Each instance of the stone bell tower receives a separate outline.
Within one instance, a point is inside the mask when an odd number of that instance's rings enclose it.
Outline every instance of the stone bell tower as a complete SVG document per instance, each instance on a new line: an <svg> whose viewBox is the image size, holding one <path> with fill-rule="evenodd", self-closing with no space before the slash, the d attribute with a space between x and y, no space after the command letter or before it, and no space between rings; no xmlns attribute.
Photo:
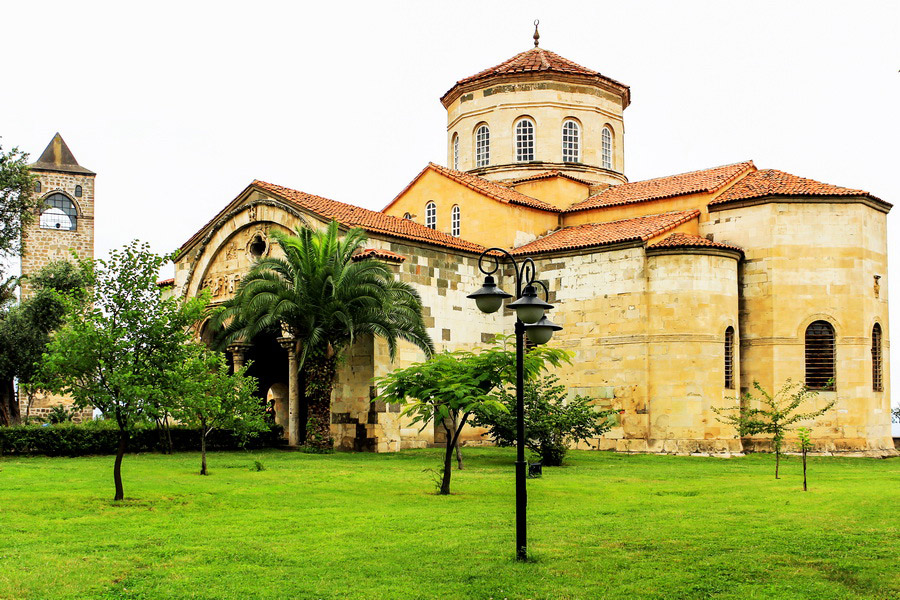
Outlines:
<svg viewBox="0 0 900 600"><path fill-rule="evenodd" d="M93 259L94 253L94 187L95 173L79 165L71 151L59 133L56 133L38 160L29 167L37 177L34 194L43 200L39 209L39 215L23 233L23 249L21 259L22 276L33 274L52 261L61 260L72 260L72 250L81 258ZM30 288L26 278L22 288L23 299L29 294Z"/></svg>

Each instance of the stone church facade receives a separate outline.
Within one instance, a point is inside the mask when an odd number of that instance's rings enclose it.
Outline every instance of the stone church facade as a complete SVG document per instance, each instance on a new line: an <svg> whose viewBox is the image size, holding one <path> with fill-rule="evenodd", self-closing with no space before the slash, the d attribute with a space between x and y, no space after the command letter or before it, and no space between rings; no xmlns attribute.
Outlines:
<svg viewBox="0 0 900 600"><path fill-rule="evenodd" d="M827 184L745 162L642 181L628 181L624 163L624 112L632 99L628 86L539 47L535 47L453 85L440 100L447 111L447 167L430 163L379 212L262 181L253 181L182 246L173 283L174 293L190 297L209 289L215 304L226 300L255 259L280 251L271 241L271 231L322 226L333 219L345 228L362 227L369 235L368 247L357 259L385 261L423 297L426 323L438 349L477 349L496 335L511 333L514 318L483 315L466 296L483 284L477 258L487 246L502 246L518 257L532 257L554 305L552 319L564 327L550 343L573 352L572 364L556 372L572 394L591 395L600 406L620 409L619 426L589 444L593 448L633 452L732 454L766 445L766 440L740 439L734 429L719 422L713 409L729 406L756 381L771 391L790 378L820 390L810 409L834 400L836 407L811 423L818 451L891 455L886 216L892 205L865 191ZM387 452L442 443L436 428L414 428L392 406L377 402L372 378L424 358L419 350L404 345L393 364L382 341L362 338L341 364L332 402L332 431L338 448ZM252 359L251 371L294 443L305 411L301 383L288 377L296 360L295 343L276 332L229 348L236 365ZM482 441L482 432L472 428L463 435L468 442ZM213 334L204 324L198 334L209 340ZM514 287L508 271L499 284Z"/></svg>

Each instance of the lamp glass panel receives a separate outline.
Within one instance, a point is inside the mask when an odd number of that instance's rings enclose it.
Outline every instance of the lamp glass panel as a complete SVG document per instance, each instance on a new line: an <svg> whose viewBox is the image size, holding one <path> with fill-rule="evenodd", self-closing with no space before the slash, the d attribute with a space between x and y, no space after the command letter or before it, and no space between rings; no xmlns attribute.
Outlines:
<svg viewBox="0 0 900 600"><path fill-rule="evenodd" d="M524 323L529 324L535 323L543 317L545 309L539 306L527 305L523 306L515 307L518 318Z"/></svg>
<svg viewBox="0 0 900 600"><path fill-rule="evenodd" d="M481 296L478 296L475 301L478 308L485 313L495 313L502 305L502 297L485 295Z"/></svg>
<svg viewBox="0 0 900 600"><path fill-rule="evenodd" d="M552 328L548 327L531 327L525 330L529 339L534 343L539 345L547 343L551 339L553 332Z"/></svg>

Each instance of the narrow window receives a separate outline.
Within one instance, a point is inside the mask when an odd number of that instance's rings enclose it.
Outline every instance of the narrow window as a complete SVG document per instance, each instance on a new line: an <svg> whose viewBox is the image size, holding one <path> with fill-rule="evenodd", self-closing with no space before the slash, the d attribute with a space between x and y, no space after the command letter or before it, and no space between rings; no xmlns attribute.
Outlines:
<svg viewBox="0 0 900 600"><path fill-rule="evenodd" d="M42 186L40 181L35 181L34 188L34 192L39 194L42 190Z"/></svg>
<svg viewBox="0 0 900 600"><path fill-rule="evenodd" d="M459 136L456 134L454 134L452 143L453 147L453 170L459 170Z"/></svg>
<svg viewBox="0 0 900 600"><path fill-rule="evenodd" d="M872 346L871 350L872 356L872 371L873 391L879 392L883 391L882 351L882 332L880 324L876 323L873 327L872 334Z"/></svg>
<svg viewBox="0 0 900 600"><path fill-rule="evenodd" d="M807 388L818 390L834 390L835 368L835 336L833 327L829 322L819 320L814 322L807 327L805 337L805 377Z"/></svg>
<svg viewBox="0 0 900 600"><path fill-rule="evenodd" d="M451 234L455 237L460 237L460 207L457 205L453 205L451 213Z"/></svg>
<svg viewBox="0 0 900 600"><path fill-rule="evenodd" d="M534 160L534 123L529 119L520 119L515 126L516 162L525 162Z"/></svg>
<svg viewBox="0 0 900 600"><path fill-rule="evenodd" d="M74 195L77 197L82 197L82 186L78 185L77 184L74 191Z"/></svg>
<svg viewBox="0 0 900 600"><path fill-rule="evenodd" d="M612 134L609 128L605 126L602 131L601 138L602 160L602 167L608 169L613 169L613 157Z"/></svg>
<svg viewBox="0 0 900 600"><path fill-rule="evenodd" d="M77 211L72 201L63 194L56 193L47 197L45 201L45 207L40 217L39 227L45 229L75 230L77 225Z"/></svg>
<svg viewBox="0 0 900 600"><path fill-rule="evenodd" d="M724 366L725 378L725 388L730 389L735 389L734 378L734 328L730 326L725 330L725 347L724 352L725 362Z"/></svg>
<svg viewBox="0 0 900 600"><path fill-rule="evenodd" d="M476 167L484 167L489 165L490 161L490 133L487 125L480 125L476 131Z"/></svg>
<svg viewBox="0 0 900 600"><path fill-rule="evenodd" d="M436 204L430 201L426 205L425 209L426 221L425 225L432 229L436 229Z"/></svg>
<svg viewBox="0 0 900 600"><path fill-rule="evenodd" d="M407 212L403 214L403 219L410 220L412 219L412 217L411 213Z"/></svg>
<svg viewBox="0 0 900 600"><path fill-rule="evenodd" d="M568 162L575 163L580 161L580 129L578 123L573 120L567 120L563 122L562 137L562 154L563 162Z"/></svg>

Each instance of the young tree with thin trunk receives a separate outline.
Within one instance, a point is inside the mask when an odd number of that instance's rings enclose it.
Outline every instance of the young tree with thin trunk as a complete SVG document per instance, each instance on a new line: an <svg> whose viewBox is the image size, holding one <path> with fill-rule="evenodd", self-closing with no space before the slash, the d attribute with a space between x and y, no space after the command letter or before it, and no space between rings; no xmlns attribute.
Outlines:
<svg viewBox="0 0 900 600"><path fill-rule="evenodd" d="M95 260L93 284L85 304L69 303L65 325L53 335L44 357L39 388L72 397L77 408L96 407L115 420L119 430L119 440L113 471L115 490L114 500L124 500L121 466L131 432L136 422L144 418L146 409L167 403L179 390L180 382L172 375L185 360L185 343L192 337L189 329L203 313L208 298L204 296L183 302L175 298L164 299L156 283L160 268L173 258L151 253L148 245L134 241L121 249L111 251L109 260Z"/></svg>
<svg viewBox="0 0 900 600"><path fill-rule="evenodd" d="M479 353L460 351L437 354L428 361L397 370L375 381L380 393L376 399L387 403L405 405L402 415L413 417L412 424L421 424L423 430L431 423L440 423L446 431L447 442L441 476L439 495L450 494L453 453L458 446L460 434L475 412L484 413L507 410L497 397L499 390L515 381L515 352L506 346L507 337L498 337L494 346ZM571 355L563 350L538 346L527 353L524 358L525 378L530 380L549 367L571 362Z"/></svg>
<svg viewBox="0 0 900 600"><path fill-rule="evenodd" d="M248 364L232 374L224 354L210 350L200 344L190 344L184 364L174 374L181 382L181 391L173 409L173 414L179 421L197 428L200 433L201 457L200 475L207 475L207 436L216 429L228 428L246 441L267 428L265 421L265 408L254 395L258 381L246 375Z"/></svg>
<svg viewBox="0 0 900 600"><path fill-rule="evenodd" d="M734 426L741 437L750 435L767 434L771 435L776 457L775 478L779 480L779 471L781 451L786 434L799 422L815 418L830 410L835 404L834 399L820 409L804 413L797 412L802 405L817 396L818 392L810 389L806 386L787 379L781 388L774 396L770 394L757 382L752 383L761 396L757 399L748 391L742 398L741 405L719 409L712 407L719 416L717 420ZM731 410L736 414L724 414Z"/></svg>
<svg viewBox="0 0 900 600"><path fill-rule="evenodd" d="M800 446L802 458L803 472L803 490L808 492L807 483L807 452L812 449L813 445L810 438L811 430L806 427L799 427L796 431Z"/></svg>

